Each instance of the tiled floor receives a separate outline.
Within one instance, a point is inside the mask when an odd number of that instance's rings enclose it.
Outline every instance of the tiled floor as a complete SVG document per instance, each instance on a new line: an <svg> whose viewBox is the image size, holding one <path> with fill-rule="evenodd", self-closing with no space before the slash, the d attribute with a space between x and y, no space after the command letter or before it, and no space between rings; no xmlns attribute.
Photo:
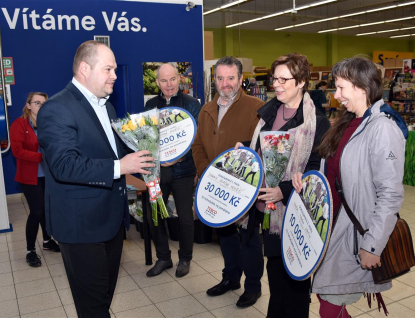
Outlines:
<svg viewBox="0 0 415 318"><path fill-rule="evenodd" d="M191 272L186 276L179 279L175 277L175 266L157 277L149 278L144 274L150 267L144 264L144 243L133 226L127 234L127 239L124 243L124 248L118 282L111 308L112 316L117 318L138 317L197 317L201 318L214 317L265 317L269 298L269 293L266 275L262 279L263 285L262 296L254 306L246 309L239 309L235 305L242 289L214 298L207 296L205 291L216 283L220 281L223 262L218 244L214 243L194 246L194 258L191 264ZM28 207L19 194L7 197L10 221L13 225L14 231L0 235L0 317L40 317L44 318L77 317L60 253L42 251L38 242L37 251L42 258L42 267L32 268L25 263L25 225ZM415 270L394 281L393 289L383 293L391 318L415 317ZM415 187L405 186L405 201L401 214L407 221L415 234ZM352 306L348 306L349 313L354 317L367 318L385 316L375 308L369 309L364 299ZM315 296L310 308L310 317L318 317L318 303ZM178 261L177 253L178 242L170 242L174 262Z"/></svg>

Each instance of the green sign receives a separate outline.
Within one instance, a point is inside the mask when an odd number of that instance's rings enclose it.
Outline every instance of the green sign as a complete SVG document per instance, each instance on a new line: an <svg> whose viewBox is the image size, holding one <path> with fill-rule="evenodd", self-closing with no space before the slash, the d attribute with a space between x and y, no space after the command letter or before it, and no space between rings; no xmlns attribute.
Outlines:
<svg viewBox="0 0 415 318"><path fill-rule="evenodd" d="M4 57L3 60L4 76L5 80L5 84L15 85L14 71L13 64L13 59L10 57ZM1 75L0 77L0 85L1 83Z"/></svg>

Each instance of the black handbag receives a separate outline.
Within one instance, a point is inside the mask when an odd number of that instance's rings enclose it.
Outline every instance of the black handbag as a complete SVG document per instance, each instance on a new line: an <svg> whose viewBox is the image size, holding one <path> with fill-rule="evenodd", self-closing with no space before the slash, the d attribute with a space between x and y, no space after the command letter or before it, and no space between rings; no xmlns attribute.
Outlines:
<svg viewBox="0 0 415 318"><path fill-rule="evenodd" d="M415 266L415 261L414 250L411 232L407 223L404 219L400 218L398 213L398 220L380 257L381 261L381 266L372 269L373 280L376 284L380 284L388 282L410 271L411 267ZM364 230L360 223L352 212L345 199L341 184L335 179L337 192L341 200L346 212L356 229L363 236L367 230ZM357 246L354 250L357 258Z"/></svg>

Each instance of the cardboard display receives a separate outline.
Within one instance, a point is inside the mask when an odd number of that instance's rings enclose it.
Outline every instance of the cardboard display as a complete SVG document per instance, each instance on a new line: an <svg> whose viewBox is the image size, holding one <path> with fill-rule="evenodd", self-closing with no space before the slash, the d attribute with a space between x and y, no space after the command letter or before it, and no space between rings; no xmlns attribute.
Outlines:
<svg viewBox="0 0 415 318"><path fill-rule="evenodd" d="M225 151L215 158L202 175L197 187L195 197L195 206L197 215L200 220L207 225L213 227L222 227L230 224L236 221L244 215L250 208L257 198L259 190L262 184L262 178L263 170L261 161L257 153L249 148L241 147L236 150L232 148Z"/></svg>
<svg viewBox="0 0 415 318"><path fill-rule="evenodd" d="M320 263L323 259L329 242L332 228L333 209L332 204L332 194L327 180L324 175L317 171L313 170L303 174L303 188L300 194L293 190L288 201L284 215L281 233L281 247L284 265L290 277L296 280L304 280L311 276L318 267Z"/></svg>
<svg viewBox="0 0 415 318"><path fill-rule="evenodd" d="M187 111L178 107L167 107L159 110L160 138L160 146L159 150L160 154L160 162L162 163L171 162L180 158L188 152L193 142L196 132L197 125L192 115Z"/></svg>

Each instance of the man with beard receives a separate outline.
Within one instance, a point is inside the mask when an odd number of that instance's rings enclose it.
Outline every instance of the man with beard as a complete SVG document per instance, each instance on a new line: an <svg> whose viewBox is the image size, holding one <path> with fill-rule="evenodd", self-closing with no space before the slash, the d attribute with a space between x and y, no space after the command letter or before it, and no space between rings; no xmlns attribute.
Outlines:
<svg viewBox="0 0 415 318"><path fill-rule="evenodd" d="M215 82L217 92L213 100L203 106L199 116L199 124L192 149L198 175L200 176L217 155L241 142L248 146L259 119L256 111L265 103L261 100L245 94L241 88L243 78L241 62L233 57L228 56L220 59L214 66ZM253 218L254 223L251 232L235 224L216 229L225 265L222 274L223 278L220 283L207 290L208 296L219 296L230 290L240 289L240 279L243 271L246 277L245 284L245 291L237 302L237 307L247 307L253 305L261 295L261 279L264 265L261 240L259 232L259 225L262 220Z"/></svg>

